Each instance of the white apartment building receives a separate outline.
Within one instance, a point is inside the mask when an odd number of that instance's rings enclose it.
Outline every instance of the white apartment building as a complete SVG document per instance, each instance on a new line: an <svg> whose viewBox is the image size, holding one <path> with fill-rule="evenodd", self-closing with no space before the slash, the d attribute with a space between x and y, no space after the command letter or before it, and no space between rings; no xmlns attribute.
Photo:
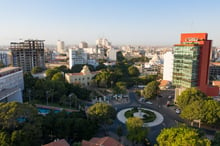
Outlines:
<svg viewBox="0 0 220 146"><path fill-rule="evenodd" d="M105 38L99 38L101 39L97 39L96 42L96 46L100 47L101 48L110 48L111 47L111 43Z"/></svg>
<svg viewBox="0 0 220 146"><path fill-rule="evenodd" d="M22 95L22 91L24 88L23 72L21 68L17 67L7 67L0 69L0 102L8 102L12 101L23 102Z"/></svg>
<svg viewBox="0 0 220 146"><path fill-rule="evenodd" d="M71 69L74 65L79 64L87 64L88 56L88 54L84 52L82 48L77 48L75 49L69 49L69 68Z"/></svg>
<svg viewBox="0 0 220 146"><path fill-rule="evenodd" d="M57 43L57 52L61 54L65 53L65 48L64 41L62 41L58 40Z"/></svg>
<svg viewBox="0 0 220 146"><path fill-rule="evenodd" d="M168 52L164 54L164 60L163 75L163 80L167 80L171 82L172 82L173 74L173 64L174 56L172 52Z"/></svg>
<svg viewBox="0 0 220 146"><path fill-rule="evenodd" d="M116 61L117 59L117 50L113 48L111 48L107 50L107 56L110 62L111 61Z"/></svg>
<svg viewBox="0 0 220 146"><path fill-rule="evenodd" d="M92 79L97 73L98 72L90 72L90 71L87 65L86 65L84 66L83 67L83 68L80 73L66 73L65 75L65 79L66 79L68 83L76 84L80 84L84 86L89 86Z"/></svg>

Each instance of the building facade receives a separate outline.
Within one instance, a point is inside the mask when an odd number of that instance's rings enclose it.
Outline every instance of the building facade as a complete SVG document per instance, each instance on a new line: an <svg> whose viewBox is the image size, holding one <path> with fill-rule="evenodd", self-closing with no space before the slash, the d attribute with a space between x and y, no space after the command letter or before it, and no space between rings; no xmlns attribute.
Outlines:
<svg viewBox="0 0 220 146"><path fill-rule="evenodd" d="M164 54L164 58L163 73L163 80L166 80L172 82L173 78L173 64L174 56L172 52L168 52Z"/></svg>
<svg viewBox="0 0 220 146"><path fill-rule="evenodd" d="M45 68L45 64L44 47L44 41L42 40L26 40L22 42L11 42L10 47L10 48L12 55L12 60L13 66L18 67L22 67L24 72L31 71L33 67L39 66L37 67Z"/></svg>
<svg viewBox="0 0 220 146"><path fill-rule="evenodd" d="M66 73L65 75L65 79L66 79L68 83L75 84L80 84L84 86L89 86L93 77L98 73L96 72L90 72L90 71L87 65L86 65L84 66L83 67L83 68L80 73Z"/></svg>
<svg viewBox="0 0 220 146"><path fill-rule="evenodd" d="M11 64L11 54L10 50L2 49L0 49L0 62L4 64L4 66L7 66Z"/></svg>
<svg viewBox="0 0 220 146"><path fill-rule="evenodd" d="M65 48L64 41L62 41L58 40L57 43L57 52L61 54L65 53Z"/></svg>
<svg viewBox="0 0 220 146"><path fill-rule="evenodd" d="M88 56L88 54L84 52L82 48L77 48L75 49L69 49L69 68L71 69L74 65L79 64L87 64Z"/></svg>
<svg viewBox="0 0 220 146"><path fill-rule="evenodd" d="M0 69L0 102L8 102L12 101L23 102L22 97L22 91L24 88L23 72L21 68L17 67L7 67Z"/></svg>
<svg viewBox="0 0 220 146"><path fill-rule="evenodd" d="M219 91L218 87L212 87L208 84L209 70L210 55L211 47L211 40L208 40L208 34L206 33L187 33L185 34L181 34L181 37L180 44L176 44L173 49L174 54L173 73L173 85L174 85L178 88L187 88L196 87L209 96L217 96Z"/></svg>
<svg viewBox="0 0 220 146"><path fill-rule="evenodd" d="M80 42L79 44L79 48L88 48L88 43L83 41L84 42Z"/></svg>

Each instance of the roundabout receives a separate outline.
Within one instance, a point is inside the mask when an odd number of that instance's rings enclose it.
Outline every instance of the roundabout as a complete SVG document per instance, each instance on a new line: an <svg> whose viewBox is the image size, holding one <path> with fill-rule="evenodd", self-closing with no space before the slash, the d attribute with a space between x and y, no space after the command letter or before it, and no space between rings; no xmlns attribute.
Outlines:
<svg viewBox="0 0 220 146"><path fill-rule="evenodd" d="M148 111L154 113L156 117L154 118L156 119L150 122L145 122L143 126L146 127L151 127L156 126L162 123L164 119L162 115L158 112L157 111L146 108L138 108L138 111L133 113L134 118L135 117L138 117L142 119L143 119L143 116L146 115L145 112L141 112L144 111ZM128 108L124 109L118 112L117 115L117 119L121 122L125 124L127 119L125 115L125 113L133 109L134 108Z"/></svg>

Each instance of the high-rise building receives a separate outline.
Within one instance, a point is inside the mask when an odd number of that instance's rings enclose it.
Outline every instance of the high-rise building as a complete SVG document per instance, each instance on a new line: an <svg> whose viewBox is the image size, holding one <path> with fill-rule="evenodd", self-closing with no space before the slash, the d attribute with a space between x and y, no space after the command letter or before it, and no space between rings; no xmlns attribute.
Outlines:
<svg viewBox="0 0 220 146"><path fill-rule="evenodd" d="M173 49L174 53L173 75L173 85L177 86L176 95L177 95L186 88L196 87L209 96L216 96L220 93L218 87L212 87L208 84L209 70L210 55L211 47L211 40L208 40L208 34L206 33L183 33L185 34L181 34L181 37L180 44L176 44ZM179 91L177 90L180 89Z"/></svg>
<svg viewBox="0 0 220 146"><path fill-rule="evenodd" d="M86 64L88 59L88 54L83 51L83 49L79 48L75 48L77 49L69 49L69 68L71 69L74 65L79 64Z"/></svg>
<svg viewBox="0 0 220 146"><path fill-rule="evenodd" d="M84 42L80 42L79 44L79 48L88 48L88 43L83 41Z"/></svg>
<svg viewBox="0 0 220 146"><path fill-rule="evenodd" d="M12 101L23 102L22 97L22 91L24 88L23 72L21 68L17 67L7 67L0 69L0 102L8 102Z"/></svg>
<svg viewBox="0 0 220 146"><path fill-rule="evenodd" d="M58 40L57 43L57 52L61 54L65 53L65 47L64 49L65 45L64 47L64 41L62 41Z"/></svg>
<svg viewBox="0 0 220 146"><path fill-rule="evenodd" d="M173 64L174 56L172 52L168 52L164 54L164 59L163 74L163 80L166 80L172 82L173 72Z"/></svg>
<svg viewBox="0 0 220 146"><path fill-rule="evenodd" d="M33 67L39 66L37 67L45 68L45 64L44 49L44 40L26 40L23 42L11 42L10 47L10 49L12 53L12 60L13 66L18 67L22 67L24 72L31 71Z"/></svg>

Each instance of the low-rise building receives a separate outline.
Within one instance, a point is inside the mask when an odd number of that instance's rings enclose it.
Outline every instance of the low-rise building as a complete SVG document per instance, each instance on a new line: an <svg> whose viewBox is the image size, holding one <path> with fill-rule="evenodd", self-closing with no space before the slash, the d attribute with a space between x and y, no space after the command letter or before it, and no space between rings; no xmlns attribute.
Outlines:
<svg viewBox="0 0 220 146"><path fill-rule="evenodd" d="M83 68L80 73L66 73L65 75L65 79L66 79L68 83L76 84L80 84L84 86L89 86L93 77L98 73L96 72L91 72L86 64L84 67L83 65Z"/></svg>

